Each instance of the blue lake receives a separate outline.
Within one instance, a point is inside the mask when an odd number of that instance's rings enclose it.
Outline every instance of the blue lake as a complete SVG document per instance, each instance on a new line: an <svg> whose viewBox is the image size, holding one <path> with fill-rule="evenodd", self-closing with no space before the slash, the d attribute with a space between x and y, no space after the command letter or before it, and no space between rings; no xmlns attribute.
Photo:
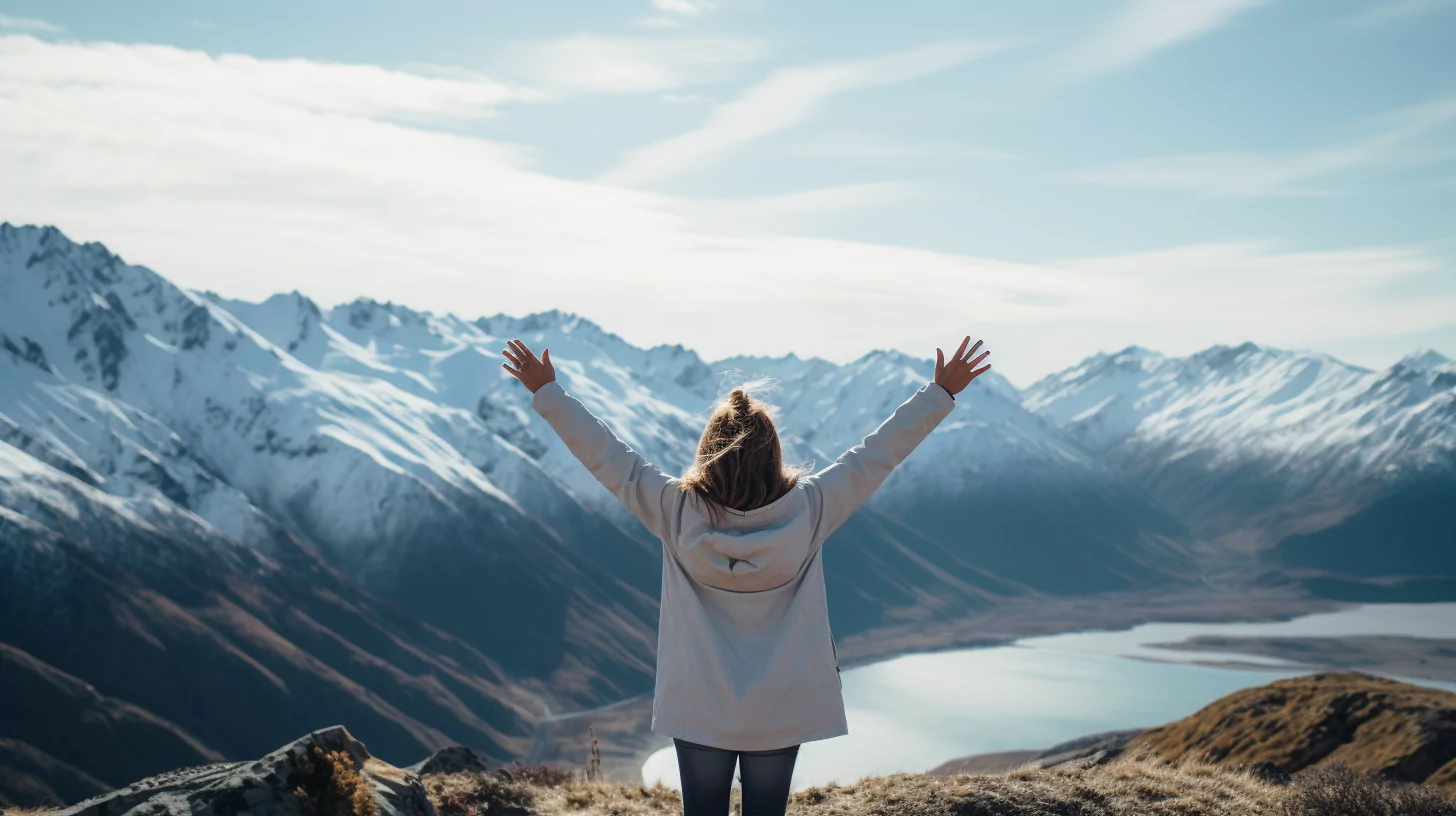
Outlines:
<svg viewBox="0 0 1456 816"><path fill-rule="evenodd" d="M1200 635L1267 636L1405 635L1415 637L1456 637L1456 604L1393 604L1363 606L1281 622L1210 624L1153 623L1115 632L1080 632L1024 639L1007 646L909 655L845 671L842 675L850 735L803 745L794 777L796 788L900 771L924 771L959 756L1042 747L1100 731L1157 725L1184 716L1235 690L1315 669L1262 657L1174 651L1151 646ZM678 786L675 752L669 747L652 755L643 766L643 781ZM1192 662L1224 660L1259 665L1255 668L1197 665ZM1411 680L1456 691L1456 684Z"/></svg>

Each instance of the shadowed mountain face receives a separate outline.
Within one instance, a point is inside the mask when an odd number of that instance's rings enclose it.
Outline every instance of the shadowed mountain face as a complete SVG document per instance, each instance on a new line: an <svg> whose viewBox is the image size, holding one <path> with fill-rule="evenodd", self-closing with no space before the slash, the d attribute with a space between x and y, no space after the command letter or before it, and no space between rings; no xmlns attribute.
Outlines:
<svg viewBox="0 0 1456 816"><path fill-rule="evenodd" d="M1456 527L1453 523L1453 510L1456 506L1456 475L1435 475L1400 486L1323 530L1286 537L1267 553L1273 563L1319 572L1306 580L1310 587L1323 595L1361 602L1449 600L1456 597Z"/></svg>
<svg viewBox="0 0 1456 816"><path fill-rule="evenodd" d="M1232 557L1264 552L1266 563L1292 571L1318 593L1365 600L1456 598L1456 534L1445 520L1456 494L1456 364L1432 350L1411 355L1382 372L1351 366L1324 355L1278 350L1247 343L1236 347L1217 346L1185 358L1169 358L1138 347L1092 357L1070 370L1046 377L1026 390L1024 404L1062 429L1143 488L1199 538L1223 545Z"/></svg>
<svg viewBox="0 0 1456 816"><path fill-rule="evenodd" d="M309 553L281 538L269 558L236 543L200 535L190 540L156 530L68 476L54 477L23 455L0 458L0 495L51 525L0 508L0 664L0 697L25 704L0 707L0 732L57 761L59 776L40 777L64 785L69 767L111 786L159 769L247 754L273 742L280 724L352 722L379 742L384 753L404 760L453 741L466 741L497 757L515 756L529 744L531 725L545 701L506 678L496 664L468 645L358 590ZM20 496L16 484L52 503L44 507ZM80 510L80 519L60 518L55 509ZM69 537L67 528L88 533L86 544Z"/></svg>
<svg viewBox="0 0 1456 816"><path fill-rule="evenodd" d="M858 441L931 376L931 361L879 350L845 365L791 356L705 361L680 345L640 349L582 318L558 312L468 320L365 299L324 310L296 292L249 304L181 289L147 268L127 264L99 244L75 245L55 228L0 228L0 642L54 715L111 723L138 763L254 756L308 728L345 721L385 759L408 763L436 745L459 741L497 758L527 754L539 723L554 715L610 703L651 690L661 557L657 543L600 488L529 407L529 394L500 369L498 351L511 336L551 349L563 384L647 457L674 474L688 465L712 400L740 380L769 375L788 457L822 467ZM1331 543L1290 543L1270 562L1311 582L1387 576L1392 567L1361 549L1370 529L1437 512L1442 493L1412 512L1399 496L1406 475L1449 462L1453 366L1427 354L1380 374L1266 349L1217 347L1187 360L1095 358L1022 394L993 371L959 396L956 410L825 548L836 635L966 615L1014 595L1066 595L1176 585L1244 558L1240 536L1263 545L1330 527ZM13 791L85 787L77 772L110 785L128 773L78 749L82 733L48 741L31 721L0 711ZM1417 564L1442 533L1432 524L1402 565Z"/></svg>

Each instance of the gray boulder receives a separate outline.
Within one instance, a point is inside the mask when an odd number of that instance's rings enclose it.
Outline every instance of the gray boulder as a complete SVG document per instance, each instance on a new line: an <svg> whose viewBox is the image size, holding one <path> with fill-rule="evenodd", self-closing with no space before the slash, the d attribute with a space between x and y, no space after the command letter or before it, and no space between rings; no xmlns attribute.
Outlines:
<svg viewBox="0 0 1456 816"><path fill-rule="evenodd" d="M340 725L316 731L255 761L218 763L179 769L143 780L61 810L56 816L316 816L317 807L307 809L294 790L319 791L321 770L327 775L327 763L313 761L315 745L325 754L336 751L346 754L380 816L437 816L417 776L370 756L365 746Z"/></svg>

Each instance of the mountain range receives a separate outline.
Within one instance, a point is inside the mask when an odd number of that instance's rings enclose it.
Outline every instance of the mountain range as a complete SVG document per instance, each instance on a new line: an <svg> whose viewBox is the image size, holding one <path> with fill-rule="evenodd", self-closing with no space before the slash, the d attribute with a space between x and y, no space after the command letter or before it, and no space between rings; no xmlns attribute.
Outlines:
<svg viewBox="0 0 1456 816"><path fill-rule="evenodd" d="M642 694L651 688L660 565L656 542L597 485L529 407L529 394L500 368L499 350L511 336L551 350L562 384L637 449L672 473L688 465L711 403L739 381L769 376L788 457L824 466L867 433L932 374L932 361L879 349L846 364L793 356L706 360L682 345L638 348L585 318L560 312L468 319L364 299L326 309L295 291L255 304L182 288L94 243L76 244L55 228L0 226L0 700L27 702L0 708L0 769L25 765L115 786L159 768L264 753L291 734L344 721L382 757L406 764L438 746L463 742L496 759L530 755L541 721ZM1318 354L1241 344L1174 358L1136 347L1090 357L1021 391L992 370L960 396L956 410L825 549L836 635L866 634L893 624L952 619L1012 599L1245 583L1357 600L1456 597L1456 557L1447 509L1456 505L1456 363L1427 350L1376 372Z"/></svg>

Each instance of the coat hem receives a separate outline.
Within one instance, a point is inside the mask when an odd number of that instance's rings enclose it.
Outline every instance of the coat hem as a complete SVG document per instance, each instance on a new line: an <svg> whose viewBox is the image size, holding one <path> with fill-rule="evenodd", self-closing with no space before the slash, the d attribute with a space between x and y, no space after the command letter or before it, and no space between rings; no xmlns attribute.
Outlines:
<svg viewBox="0 0 1456 816"><path fill-rule="evenodd" d="M849 733L847 725L837 725L826 728L822 727L803 731L785 738L787 742L778 739L772 740L772 744L758 740L741 740L686 728L676 728L666 725L654 724L650 730L670 737L725 750L752 751L774 750L810 742L844 736Z"/></svg>

